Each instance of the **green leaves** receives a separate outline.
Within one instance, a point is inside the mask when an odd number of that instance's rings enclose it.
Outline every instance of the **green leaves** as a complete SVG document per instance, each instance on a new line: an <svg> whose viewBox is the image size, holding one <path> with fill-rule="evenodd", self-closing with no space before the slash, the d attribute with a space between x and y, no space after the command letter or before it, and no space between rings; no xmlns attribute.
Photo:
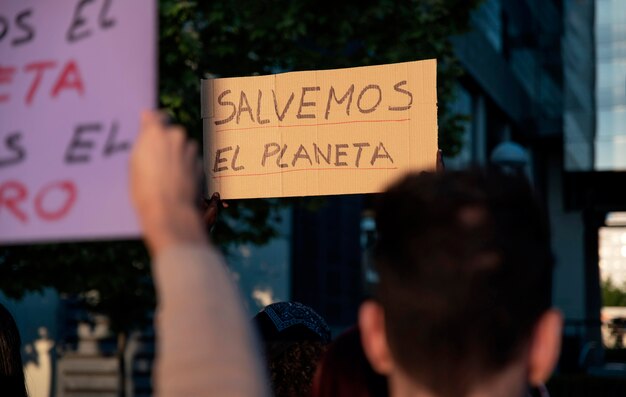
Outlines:
<svg viewBox="0 0 626 397"><path fill-rule="evenodd" d="M148 315L154 307L155 299L147 253L142 243L138 241L117 241L115 242L96 242L4 247L0 248L0 290L10 298L19 299L28 291L40 291L46 287L53 287L63 295L80 298L89 310L109 315L113 331L120 331L147 325Z"/></svg>
<svg viewBox="0 0 626 397"><path fill-rule="evenodd" d="M622 284L621 286L616 286L610 278L609 278L601 282L602 304L604 306L617 306L626 307L626 284Z"/></svg>

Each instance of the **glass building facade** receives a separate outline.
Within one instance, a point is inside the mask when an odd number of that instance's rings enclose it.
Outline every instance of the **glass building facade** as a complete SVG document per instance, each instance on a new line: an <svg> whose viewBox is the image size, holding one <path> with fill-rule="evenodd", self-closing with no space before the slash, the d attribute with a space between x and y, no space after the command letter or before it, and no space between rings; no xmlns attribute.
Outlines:
<svg viewBox="0 0 626 397"><path fill-rule="evenodd" d="M564 157L564 166L567 171L593 171L595 162L594 142L595 136L595 70L594 47L595 43L594 24L595 2L591 0L565 0L563 4L564 12L563 21L564 25L562 51L564 80L563 91L564 100L563 113Z"/></svg>
<svg viewBox="0 0 626 397"><path fill-rule="evenodd" d="M564 4L565 8L565 24L563 46L564 74L564 128L565 168L569 171L626 171L626 0L565 0Z"/></svg>
<svg viewBox="0 0 626 397"><path fill-rule="evenodd" d="M596 104L597 114L596 119L595 156L594 169L600 171L626 170L626 1L620 0L597 0L595 14L596 74Z"/></svg>

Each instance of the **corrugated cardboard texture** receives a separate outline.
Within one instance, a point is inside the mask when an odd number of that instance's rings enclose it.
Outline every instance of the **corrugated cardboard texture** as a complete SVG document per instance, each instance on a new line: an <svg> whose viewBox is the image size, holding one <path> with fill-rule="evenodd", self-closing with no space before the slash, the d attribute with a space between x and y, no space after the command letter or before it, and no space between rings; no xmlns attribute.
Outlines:
<svg viewBox="0 0 626 397"><path fill-rule="evenodd" d="M225 199L345 194L381 192L392 181L408 171L434 169L436 161L437 131L436 59L415 62L322 71L296 72L266 76L202 80L202 113L204 129L205 169L208 181L208 193L218 192Z"/></svg>

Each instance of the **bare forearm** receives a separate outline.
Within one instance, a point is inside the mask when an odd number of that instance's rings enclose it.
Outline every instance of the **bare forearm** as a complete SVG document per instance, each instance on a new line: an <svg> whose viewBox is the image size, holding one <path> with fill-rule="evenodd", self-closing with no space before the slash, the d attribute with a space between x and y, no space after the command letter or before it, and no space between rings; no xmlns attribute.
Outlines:
<svg viewBox="0 0 626 397"><path fill-rule="evenodd" d="M142 218L142 228L145 234L145 241L153 258L157 257L163 252L172 247L183 245L201 245L207 243L207 238L203 228L202 222L196 209L191 206L170 206L168 207L155 205L146 211L150 214Z"/></svg>
<svg viewBox="0 0 626 397"><path fill-rule="evenodd" d="M261 366L250 323L246 316L236 289L218 254L209 246L200 215L194 207L196 192L196 145L186 140L184 128L165 124L165 115L155 112L143 112L141 130L134 147L130 163L131 197L144 233L144 237L153 259L153 271L159 300L157 326L158 354L155 382L160 397L199 396L243 397L268 395Z"/></svg>
<svg viewBox="0 0 626 397"><path fill-rule="evenodd" d="M220 257L205 244L172 246L161 252L153 266L160 301L157 322L159 357L157 367L157 389L159 397L180 396L268 396L267 387L257 345L238 293Z"/></svg>

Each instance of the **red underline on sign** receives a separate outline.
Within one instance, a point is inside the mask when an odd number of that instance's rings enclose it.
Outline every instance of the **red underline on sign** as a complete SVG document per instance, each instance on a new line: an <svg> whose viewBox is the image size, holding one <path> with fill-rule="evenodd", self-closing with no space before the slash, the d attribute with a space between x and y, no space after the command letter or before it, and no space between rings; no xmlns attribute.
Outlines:
<svg viewBox="0 0 626 397"><path fill-rule="evenodd" d="M288 128L301 127L314 126L337 125L343 124L364 123L379 123L400 122L409 121L411 118L407 118L403 119L376 120L361 120L338 122L310 124L283 125L262 126L236 128L215 130L215 132L235 131L240 130L267 129L265 128Z"/></svg>
<svg viewBox="0 0 626 397"><path fill-rule="evenodd" d="M328 171L351 170L358 170L362 171L367 170L397 170L398 167L357 168L356 167L346 168L323 168L301 169L295 169L280 171L264 173L239 174L235 174L216 176L211 177L214 179L218 179L232 177L238 177L261 176L290 173L292 172L311 171Z"/></svg>

